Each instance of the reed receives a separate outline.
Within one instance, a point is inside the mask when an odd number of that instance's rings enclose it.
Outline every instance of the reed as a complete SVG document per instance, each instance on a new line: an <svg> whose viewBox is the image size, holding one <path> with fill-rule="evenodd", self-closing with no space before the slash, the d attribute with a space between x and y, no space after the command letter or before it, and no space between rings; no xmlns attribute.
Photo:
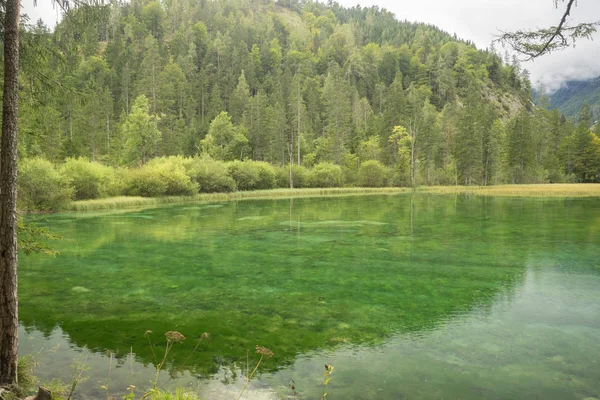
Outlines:
<svg viewBox="0 0 600 400"><path fill-rule="evenodd" d="M173 196L152 198L123 196L91 200L73 201L66 211L95 211L151 207L164 204L205 203L252 199L269 199L297 197L327 197L361 195L391 195L411 192L412 188L354 188L318 188L296 189L279 189L248 191L241 191L229 193L219 193L199 194L191 196ZM416 188L414 192L421 193L444 194L466 194L473 195L515 197L600 197L600 184L533 184L529 185L468 186L425 186Z"/></svg>
<svg viewBox="0 0 600 400"><path fill-rule="evenodd" d="M412 190L408 188L316 188L314 189L280 189L249 191L243 191L228 193L221 193L199 194L191 196L177 196L152 198L123 196L100 199L90 200L75 201L71 203L67 211L95 211L149 207L164 204L204 203L251 199L267 199L297 197L325 197L380 194L390 194L407 193Z"/></svg>
<svg viewBox="0 0 600 400"><path fill-rule="evenodd" d="M445 194L465 194L489 196L518 197L600 197L600 184L530 184L526 185L509 185L487 186L442 186L420 187L415 190L418 192L424 193Z"/></svg>

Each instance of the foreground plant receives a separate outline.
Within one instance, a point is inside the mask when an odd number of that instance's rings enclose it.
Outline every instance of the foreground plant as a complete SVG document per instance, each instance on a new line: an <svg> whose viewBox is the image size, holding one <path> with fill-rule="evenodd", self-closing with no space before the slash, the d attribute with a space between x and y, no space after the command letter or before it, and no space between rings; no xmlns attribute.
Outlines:
<svg viewBox="0 0 600 400"><path fill-rule="evenodd" d="M274 353L269 349L265 347L260 346L256 345L256 354L260 354L261 356L259 360L253 370L251 374L247 376L246 382L242 390L237 399L240 400L243 394L246 390L252 378L255 374L262 362L265 357L269 358L273 357Z"/></svg>
<svg viewBox="0 0 600 400"><path fill-rule="evenodd" d="M35 376L33 375L33 371L37 364L35 358L31 355L18 358L18 367L17 372L18 374L16 383L6 388L8 390L0 389L0 398L10 400L21 398L31 392L35 386L36 382Z"/></svg>
<svg viewBox="0 0 600 400"><path fill-rule="evenodd" d="M69 391L66 397L67 400L71 400L75 391L76 387L80 384L86 381L88 377L84 375L89 368L86 363L87 358L82 361L75 360L71 366L72 372L70 383L68 386ZM55 385L49 388L54 396L57 392L57 389L60 389L60 385Z"/></svg>
<svg viewBox="0 0 600 400"><path fill-rule="evenodd" d="M325 365L324 379L323 386L323 393L321 399L321 400L325 400L328 394L327 391L327 387L331 380L331 378L334 368L332 365L326 364Z"/></svg>
<svg viewBox="0 0 600 400"><path fill-rule="evenodd" d="M156 372L154 381L152 383L152 388L145 393L141 398L142 400L149 397L153 399L157 397L160 398L172 398L164 396L171 396L161 391L160 388L173 378L173 373L168 380L159 386L158 384L160 372L163 368L170 352L175 343L182 343L186 338L184 335L177 331L169 331L164 334L167 341L164 353L161 361L159 363L155 352L154 351L154 347L150 338L152 331L146 331L145 336L146 336L151 347L152 352L155 359ZM182 365L176 370L182 371L185 367L193 354L195 352L202 341L209 338L209 333L203 333L198 339L194 348ZM175 399L191 399L191 394L178 391L176 394ZM135 387L132 383L128 389L129 393L127 399L131 399L135 398L134 391Z"/></svg>
<svg viewBox="0 0 600 400"><path fill-rule="evenodd" d="M34 375L34 371L39 365L34 355L28 355L19 358L18 363L18 369L17 384L13 385L10 390L0 393L0 398L6 400L16 400L26 398L46 398L42 396L50 396L54 400L71 400L75 387L86 379L83 375L87 368L85 361L81 362L77 361L70 365L73 370L71 378L71 382L67 384L63 380L56 378L49 381L41 381Z"/></svg>

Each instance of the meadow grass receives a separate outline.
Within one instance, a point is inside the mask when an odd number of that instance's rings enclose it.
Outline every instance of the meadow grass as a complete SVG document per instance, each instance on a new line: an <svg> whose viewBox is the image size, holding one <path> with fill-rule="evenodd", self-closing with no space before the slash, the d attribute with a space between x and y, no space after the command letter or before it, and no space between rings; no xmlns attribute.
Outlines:
<svg viewBox="0 0 600 400"><path fill-rule="evenodd" d="M409 188L313 188L309 189L279 189L248 191L241 191L229 193L220 193L200 194L192 196L177 196L152 198L123 196L100 199L90 200L75 201L71 203L67 211L95 211L131 208L150 207L163 204L204 203L251 199L302 197L326 197L359 195L378 194L390 194L407 193L412 190Z"/></svg>
<svg viewBox="0 0 600 400"><path fill-rule="evenodd" d="M71 202L67 211L95 211L151 207L164 204L202 203L219 202L249 199L265 199L299 197L325 197L363 195L373 195L409 193L413 190L407 187L399 188L321 188L299 189L279 189L248 191L241 191L229 193L219 193L199 194L192 196L176 196L152 198L123 196L100 199L76 201ZM528 185L469 186L424 186L414 189L419 193L446 194L464 194L489 196L522 197L600 197L600 184L532 184Z"/></svg>
<svg viewBox="0 0 600 400"><path fill-rule="evenodd" d="M526 185L508 185L486 186L440 186L420 187L415 190L418 192L440 194L467 194L489 196L516 197L600 197L600 184L528 184Z"/></svg>

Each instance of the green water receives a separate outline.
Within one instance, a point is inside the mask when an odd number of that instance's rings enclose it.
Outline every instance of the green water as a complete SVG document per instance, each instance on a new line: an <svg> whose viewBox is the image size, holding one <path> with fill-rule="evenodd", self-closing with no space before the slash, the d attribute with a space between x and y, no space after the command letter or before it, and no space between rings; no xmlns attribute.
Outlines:
<svg viewBox="0 0 600 400"><path fill-rule="evenodd" d="M132 383L143 388L153 376L153 351L161 353L165 344L163 333L175 329L188 337L184 344L174 346L163 381L174 375L169 385L184 385L211 399L235 399L244 383L248 349L251 364L259 360L253 351L256 344L270 348L276 355L264 363L246 398L275 399L293 395L288 385L293 378L300 399L321 398L324 363L336 367L327 391L331 399L600 399L600 199L523 199L422 195L399 195L312 199L243 201L213 205L175 206L109 214L63 214L33 218L65 238L56 243L60 256L20 256L20 285L21 353L36 353L42 365L39 372L44 378L69 377L73 359L86 361L89 379L78 388L79 399L102 397L101 385L107 382L116 396ZM180 373L176 373L203 332L210 332L210 340L202 342ZM143 334L150 329L154 349ZM114 354L112 364L107 350Z"/></svg>

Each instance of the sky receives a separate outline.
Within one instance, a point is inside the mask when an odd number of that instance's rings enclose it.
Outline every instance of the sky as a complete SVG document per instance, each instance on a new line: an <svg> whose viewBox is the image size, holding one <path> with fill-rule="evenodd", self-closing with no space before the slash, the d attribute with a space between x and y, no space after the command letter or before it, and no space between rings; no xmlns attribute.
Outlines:
<svg viewBox="0 0 600 400"><path fill-rule="evenodd" d="M519 29L533 29L558 25L566 5L559 0L559 7L555 9L553 0L369 0L336 0L341 4L349 7L357 5L366 6L376 5L395 14L396 19L429 23L461 38L475 43L477 47L483 49L489 47L493 37L501 32ZM537 87L543 85L550 91L559 88L564 81L572 79L586 79L600 76L600 32L596 32L593 41L578 41L575 47L541 57L534 61L523 63L523 67L530 71L533 84ZM570 20L574 23L600 21L600 0L577 0L577 6L572 11ZM505 49L497 48L503 54Z"/></svg>
<svg viewBox="0 0 600 400"><path fill-rule="evenodd" d="M376 5L393 13L400 20L423 22L435 25L451 34L456 33L458 37L474 42L479 49L489 47L493 37L503 31L522 29L532 29L557 25L564 11L565 4L560 0L558 9L554 7L554 0L337 0L340 4L350 7L359 4L364 7ZM530 71L533 84L538 88L542 85L549 91L557 89L568 79L586 79L600 76L600 31L594 35L595 41L580 40L575 47L541 57L534 61L523 63L523 67ZM33 6L33 0L23 0L24 12L30 16L32 21L42 18L48 26L53 27L59 15L58 11L51 0L37 0L37 7ZM578 0L570 19L574 23L600 21L600 0Z"/></svg>

